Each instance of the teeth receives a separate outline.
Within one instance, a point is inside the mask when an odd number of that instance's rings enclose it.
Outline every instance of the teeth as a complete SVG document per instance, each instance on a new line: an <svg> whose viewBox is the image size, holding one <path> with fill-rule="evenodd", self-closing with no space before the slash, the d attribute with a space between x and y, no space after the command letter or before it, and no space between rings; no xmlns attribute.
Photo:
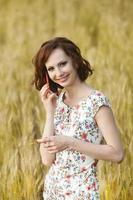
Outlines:
<svg viewBox="0 0 133 200"><path fill-rule="evenodd" d="M63 77L60 79L58 80L61 81L66 79L68 75L64 77Z"/></svg>
<svg viewBox="0 0 133 200"><path fill-rule="evenodd" d="M59 80L63 80L67 78L68 77L64 77Z"/></svg>

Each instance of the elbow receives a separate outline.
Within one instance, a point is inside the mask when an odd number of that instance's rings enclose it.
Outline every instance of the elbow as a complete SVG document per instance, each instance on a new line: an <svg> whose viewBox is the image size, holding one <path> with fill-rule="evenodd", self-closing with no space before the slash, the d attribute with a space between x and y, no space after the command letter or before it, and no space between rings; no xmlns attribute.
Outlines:
<svg viewBox="0 0 133 200"><path fill-rule="evenodd" d="M42 164L47 167L49 167L54 163L47 160L42 159Z"/></svg>
<svg viewBox="0 0 133 200"><path fill-rule="evenodd" d="M46 166L47 167L49 167L54 163L55 159L50 159L42 158L42 164Z"/></svg>
<svg viewBox="0 0 133 200"><path fill-rule="evenodd" d="M124 160L124 151L122 150L120 151L119 151L116 153L115 160L116 163L119 164Z"/></svg>

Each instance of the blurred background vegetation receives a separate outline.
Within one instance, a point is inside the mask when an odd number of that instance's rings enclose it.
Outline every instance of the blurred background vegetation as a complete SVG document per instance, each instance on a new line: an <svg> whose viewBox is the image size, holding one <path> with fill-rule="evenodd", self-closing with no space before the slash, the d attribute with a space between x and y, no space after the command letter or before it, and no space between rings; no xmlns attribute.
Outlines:
<svg viewBox="0 0 133 200"><path fill-rule="evenodd" d="M131 200L133 196L133 158L132 154L133 148L133 139L132 135L133 131L133 89L133 25L133 0L73 0L69 1L63 0L26 0L22 1L12 0L0 0L0 47L1 51L0 56L0 200L40 200L42 195L44 174L48 169L41 164L39 153L38 145L34 143L34 139L40 137L44 125L45 117L44 110L37 91L30 84L34 74L34 68L31 61L34 55L42 43L51 37L60 36L64 36L69 38L75 42L80 48L84 57L89 60L95 71L94 75L87 80L93 87L102 91L108 96L112 104L112 108L116 118L117 124L121 132L123 142L125 151L125 159L120 165L109 162L99 161L98 173L101 185L100 190L102 200Z"/></svg>

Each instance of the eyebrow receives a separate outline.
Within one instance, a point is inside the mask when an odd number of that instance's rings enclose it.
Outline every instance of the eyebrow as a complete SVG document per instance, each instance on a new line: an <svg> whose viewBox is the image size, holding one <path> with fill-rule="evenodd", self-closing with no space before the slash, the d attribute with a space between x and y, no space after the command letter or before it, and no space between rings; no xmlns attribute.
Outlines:
<svg viewBox="0 0 133 200"><path fill-rule="evenodd" d="M57 62L57 66L63 62L66 62L68 60L61 60L58 64ZM53 67L55 66L46 66L48 68Z"/></svg>

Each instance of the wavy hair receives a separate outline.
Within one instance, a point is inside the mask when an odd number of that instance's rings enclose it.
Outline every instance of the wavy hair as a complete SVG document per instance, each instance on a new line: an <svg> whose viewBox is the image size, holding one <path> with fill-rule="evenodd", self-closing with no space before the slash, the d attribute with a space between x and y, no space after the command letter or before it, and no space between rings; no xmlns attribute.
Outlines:
<svg viewBox="0 0 133 200"><path fill-rule="evenodd" d="M63 50L66 54L68 56L71 58L73 66L74 66L81 81L85 81L88 77L88 76L92 75L93 71L91 67L89 62L82 57L79 47L70 40L64 37L56 37L43 43L38 51L34 57L33 56L32 63L34 64L35 68L35 74L34 79L31 84L35 84L36 89L39 90L41 89L43 85L47 82L46 77L47 70L45 64L53 50L54 50L57 48L59 48ZM51 80L50 80L56 89L60 88L64 88L63 87L59 85Z"/></svg>

